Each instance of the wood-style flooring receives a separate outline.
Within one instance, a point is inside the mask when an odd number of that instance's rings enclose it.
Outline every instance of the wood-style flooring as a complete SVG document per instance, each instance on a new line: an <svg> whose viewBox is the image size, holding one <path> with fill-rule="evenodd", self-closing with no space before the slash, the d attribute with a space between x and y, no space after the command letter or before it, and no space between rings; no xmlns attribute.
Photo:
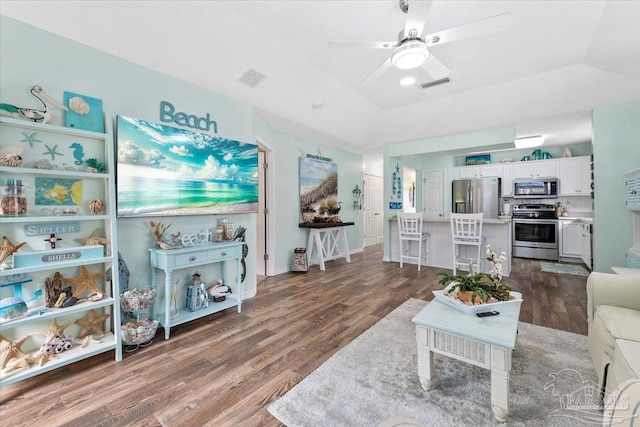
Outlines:
<svg viewBox="0 0 640 427"><path fill-rule="evenodd" d="M257 296L244 302L241 315L233 308L172 329L171 340L165 341L160 329L152 345L125 355L123 362L115 363L112 351L0 389L0 426L108 426L281 426L267 411L268 405L286 392L341 348L409 298L432 300L432 290L439 289L436 273L442 269L423 267L419 273L416 266L382 262L382 246L377 244L351 256L352 264L337 260L328 262L326 271L322 272L315 265L306 273L289 273L267 278L259 284ZM513 269L507 283L524 294L520 321L582 334L586 333L586 277L541 272L538 261L514 258Z"/></svg>

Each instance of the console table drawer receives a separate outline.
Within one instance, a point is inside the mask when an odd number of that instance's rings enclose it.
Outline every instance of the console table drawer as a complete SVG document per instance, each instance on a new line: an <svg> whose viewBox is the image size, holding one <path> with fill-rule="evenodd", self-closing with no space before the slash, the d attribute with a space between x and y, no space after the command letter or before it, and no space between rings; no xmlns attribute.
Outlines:
<svg viewBox="0 0 640 427"><path fill-rule="evenodd" d="M237 246L235 247L218 248L209 250L208 255L210 260L218 260L223 259L238 258L240 254L239 253L240 247Z"/></svg>
<svg viewBox="0 0 640 427"><path fill-rule="evenodd" d="M192 252L192 253L176 255L174 263L176 267L187 266L191 264L200 264L205 263L209 259L207 251L203 251L199 252Z"/></svg>

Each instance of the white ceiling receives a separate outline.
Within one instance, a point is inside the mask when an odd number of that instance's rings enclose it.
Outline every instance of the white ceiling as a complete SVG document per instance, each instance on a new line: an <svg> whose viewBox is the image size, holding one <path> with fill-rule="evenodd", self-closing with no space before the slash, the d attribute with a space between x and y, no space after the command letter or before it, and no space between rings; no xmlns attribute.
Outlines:
<svg viewBox="0 0 640 427"><path fill-rule="evenodd" d="M328 49L330 41L395 41L406 20L396 0L232 1L1 1L0 13L254 106L272 126L285 132L361 153L375 152L384 144L515 124L517 137L545 133L549 145L563 145L591 140L590 111L595 107L640 100L640 1L451 1L434 0L426 21L426 32L431 33L508 11L511 23L506 31L434 46L432 52L451 72L452 83L427 89L399 86L399 77L411 74L422 84L432 79L424 72L391 70L368 86L359 83L391 54L388 50ZM238 77L250 67L268 76L255 90L238 82ZM323 108L311 109L312 102L323 101Z"/></svg>

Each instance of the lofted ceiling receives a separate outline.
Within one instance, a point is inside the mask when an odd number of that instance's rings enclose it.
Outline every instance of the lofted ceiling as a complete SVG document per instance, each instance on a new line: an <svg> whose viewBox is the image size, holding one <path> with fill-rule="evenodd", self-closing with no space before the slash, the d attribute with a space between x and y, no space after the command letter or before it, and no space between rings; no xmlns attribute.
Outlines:
<svg viewBox="0 0 640 427"><path fill-rule="evenodd" d="M549 145L563 145L591 140L590 109L640 99L640 1L540 1L472 1L434 0L426 18L425 31L431 33L508 12L509 29L432 47L431 51L450 71L451 83L424 89L419 85L434 80L423 70L390 70L368 85L360 83L389 56L391 51L367 49L328 49L331 41L395 41L408 16L399 9L398 0L228 1L0 1L0 13L254 106L275 129L363 154L378 151L383 144L497 127L515 125L517 137L545 133ZM267 76L264 81L252 89L237 80L249 67ZM409 75L416 77L416 84L406 87L399 85L400 78ZM311 108L317 100L323 103L321 108Z"/></svg>

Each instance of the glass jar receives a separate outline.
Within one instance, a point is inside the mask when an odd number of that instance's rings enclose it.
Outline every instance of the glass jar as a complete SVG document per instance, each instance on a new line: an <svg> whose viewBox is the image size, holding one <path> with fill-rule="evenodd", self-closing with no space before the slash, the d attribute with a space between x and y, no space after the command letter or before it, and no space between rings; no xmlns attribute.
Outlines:
<svg viewBox="0 0 640 427"><path fill-rule="evenodd" d="M0 215L5 216L22 216L27 214L27 205L26 196L22 180L18 179L5 179L3 191L0 200Z"/></svg>

